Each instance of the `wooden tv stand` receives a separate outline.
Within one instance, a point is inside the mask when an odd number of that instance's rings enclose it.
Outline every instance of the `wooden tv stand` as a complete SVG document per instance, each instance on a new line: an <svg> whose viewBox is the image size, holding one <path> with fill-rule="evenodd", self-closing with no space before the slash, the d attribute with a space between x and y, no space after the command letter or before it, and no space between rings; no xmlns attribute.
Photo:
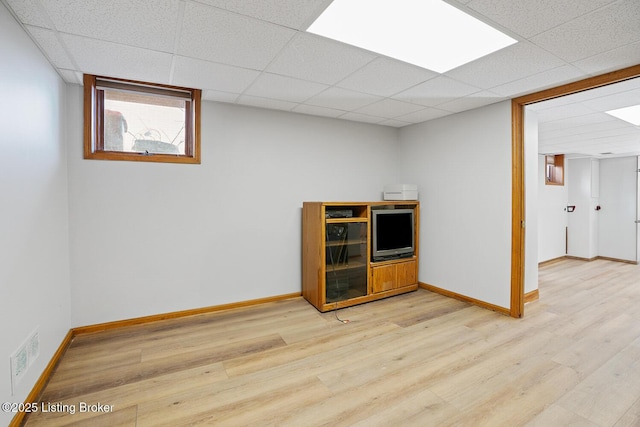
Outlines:
<svg viewBox="0 0 640 427"><path fill-rule="evenodd" d="M382 202L304 202L302 222L302 293L304 298L322 312L372 301L416 290L418 286L419 201L384 201ZM372 209L414 209L414 234L415 250L412 256L397 259L373 262L371 256L372 239L371 230Z"/></svg>

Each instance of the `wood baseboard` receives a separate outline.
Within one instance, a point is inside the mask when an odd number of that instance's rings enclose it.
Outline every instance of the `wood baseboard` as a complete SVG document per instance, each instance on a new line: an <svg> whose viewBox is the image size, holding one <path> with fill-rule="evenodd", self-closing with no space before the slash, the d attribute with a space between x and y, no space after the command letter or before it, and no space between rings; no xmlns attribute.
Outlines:
<svg viewBox="0 0 640 427"><path fill-rule="evenodd" d="M430 291L436 293L465 302L509 316L511 316L510 310L506 308L495 305L479 300L466 296L453 292L431 285L419 281L419 287Z"/></svg>
<svg viewBox="0 0 640 427"><path fill-rule="evenodd" d="M524 302L525 304L530 302L537 301L539 298L539 291L540 290L536 289L532 291L524 294Z"/></svg>
<svg viewBox="0 0 640 427"><path fill-rule="evenodd" d="M538 264L538 268L558 263L563 261L567 259L567 256L563 256L559 257L540 262Z"/></svg>
<svg viewBox="0 0 640 427"><path fill-rule="evenodd" d="M73 328L72 331L74 336L105 331L114 329L172 319L216 312L219 311L252 306L266 303L280 301L300 297L302 293L293 293L275 296L220 305L160 314L141 317L97 324Z"/></svg>
<svg viewBox="0 0 640 427"><path fill-rule="evenodd" d="M617 262L625 263L634 265L638 265L638 262L636 261L625 260L621 259L607 257L599 256L595 258L597 259L606 260Z"/></svg>
<svg viewBox="0 0 640 427"><path fill-rule="evenodd" d="M63 340L33 387L26 399L24 403L33 403L37 402L41 394L48 382L55 369L73 340L74 334L70 329ZM25 412L18 412L10 422L9 427L17 427L23 424L27 415Z"/></svg>
<svg viewBox="0 0 640 427"><path fill-rule="evenodd" d="M565 259L580 260L580 261L591 262L596 260L600 258L598 257L586 258L567 255L563 258Z"/></svg>
<svg viewBox="0 0 640 427"><path fill-rule="evenodd" d="M566 255L565 256L546 261L539 263L538 266L541 267L568 259L577 260L588 262L591 262L597 260L605 260L624 263L635 265L640 264L636 261L625 260L616 258L602 256L598 256L590 258L586 258Z"/></svg>
<svg viewBox="0 0 640 427"><path fill-rule="evenodd" d="M159 321L215 312L219 311L252 306L271 302L275 302L294 298L301 297L301 293L287 294L239 302L188 310L167 313L111 322L80 327L70 329L57 350L27 397L24 403L37 402L41 394L59 362L74 338L79 335L99 332ZM18 412L10 422L9 427L18 427L24 423L27 414L23 412Z"/></svg>

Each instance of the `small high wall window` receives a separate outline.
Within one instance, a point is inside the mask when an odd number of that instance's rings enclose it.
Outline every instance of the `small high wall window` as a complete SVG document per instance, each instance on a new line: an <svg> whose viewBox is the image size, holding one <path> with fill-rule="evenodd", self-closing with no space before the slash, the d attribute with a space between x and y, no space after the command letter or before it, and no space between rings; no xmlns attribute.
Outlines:
<svg viewBox="0 0 640 427"><path fill-rule="evenodd" d="M558 155L545 155L545 185L555 185L564 186L564 155L560 154Z"/></svg>
<svg viewBox="0 0 640 427"><path fill-rule="evenodd" d="M84 158L91 159L181 163L200 163L200 106L201 94L200 90L89 75L84 75Z"/></svg>

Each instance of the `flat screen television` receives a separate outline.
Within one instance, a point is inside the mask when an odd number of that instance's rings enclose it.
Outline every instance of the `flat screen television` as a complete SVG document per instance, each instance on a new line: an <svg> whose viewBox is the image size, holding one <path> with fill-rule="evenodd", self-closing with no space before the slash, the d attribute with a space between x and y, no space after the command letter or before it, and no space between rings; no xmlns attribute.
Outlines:
<svg viewBox="0 0 640 427"><path fill-rule="evenodd" d="M372 211L372 261L379 261L391 259L410 257L415 254L414 228L414 209L380 209Z"/></svg>

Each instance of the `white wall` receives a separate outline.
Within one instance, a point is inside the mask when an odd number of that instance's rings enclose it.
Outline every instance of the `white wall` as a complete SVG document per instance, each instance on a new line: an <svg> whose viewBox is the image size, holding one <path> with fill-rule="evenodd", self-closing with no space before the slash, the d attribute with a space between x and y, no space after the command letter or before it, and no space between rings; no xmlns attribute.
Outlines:
<svg viewBox="0 0 640 427"><path fill-rule="evenodd" d="M568 255L586 259L591 259L600 256L623 260L636 261L638 255L637 246L637 227L634 222L636 218L637 190L637 157L624 157L605 159L581 158L566 159L565 164L565 186L544 186L542 177L539 182L540 207L539 254L540 262L560 257L565 255L565 227L568 227ZM539 163L540 177L544 175L544 156L540 156ZM575 212L569 213L564 211L567 205L576 205ZM602 206L602 210L595 210L598 205Z"/></svg>
<svg viewBox="0 0 640 427"><path fill-rule="evenodd" d="M562 257L566 255L566 238L567 216L566 208L568 201L568 187L571 177L569 176L568 169L565 169L565 186L545 185L545 158L543 154L538 157L538 262L542 262ZM565 158L565 167L568 161Z"/></svg>
<svg viewBox="0 0 640 427"><path fill-rule="evenodd" d="M567 212L568 234L567 255L587 259L591 259L600 255L598 249L598 212L594 209L598 204L598 198L594 197L598 192L597 180L598 172L598 159L584 158L570 159L566 162L567 171L565 175L568 179L568 205L575 206L574 212Z"/></svg>
<svg viewBox="0 0 640 427"><path fill-rule="evenodd" d="M421 209L419 281L501 307L508 308L510 304L511 222L511 102L502 102L481 108L400 129L401 155L400 166L402 182L415 183L419 186Z"/></svg>
<svg viewBox="0 0 640 427"><path fill-rule="evenodd" d="M0 213L0 318L3 334L0 344L0 401L22 403L70 328L70 293L69 278L67 185L63 114L65 99L64 84L6 8L0 3L0 144L2 151L0 158L0 194L2 199ZM15 395L11 396L10 356L37 327L40 339L40 354L18 386ZM0 412L0 425L7 425L13 417L12 413Z"/></svg>
<svg viewBox="0 0 640 427"><path fill-rule="evenodd" d="M69 90L70 104L69 175L72 302L72 324L78 326L299 292L301 288L301 206L305 200L380 200L383 184L397 182L397 132L394 128L207 102L203 103L202 122L202 165L184 165L82 160L82 89L73 85Z"/></svg>

